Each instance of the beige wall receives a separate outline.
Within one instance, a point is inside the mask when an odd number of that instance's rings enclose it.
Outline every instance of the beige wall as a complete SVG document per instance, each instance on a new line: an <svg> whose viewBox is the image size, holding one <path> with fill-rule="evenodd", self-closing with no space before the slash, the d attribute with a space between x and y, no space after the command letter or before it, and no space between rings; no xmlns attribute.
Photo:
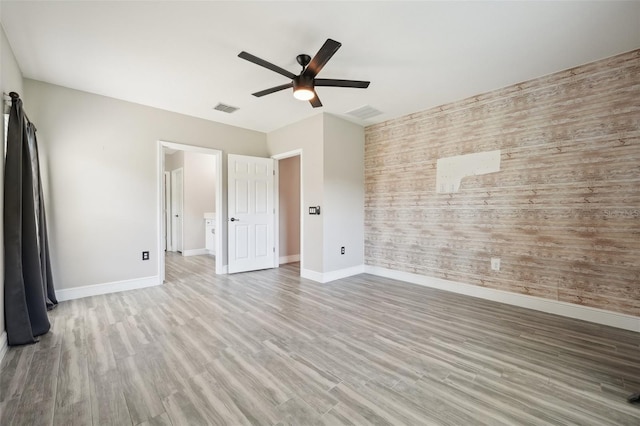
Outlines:
<svg viewBox="0 0 640 426"><path fill-rule="evenodd" d="M22 75L6 37L4 30L0 25L0 88L4 94L14 91L20 94L26 111L30 111L29 104L25 99L23 91L23 82ZM4 307L4 252L0 249L0 335L4 332L5 328ZM5 138L4 131L4 116L0 132L1 137L0 150L1 158L4 158L4 142ZM4 188L4 161L0 161L0 188ZM0 220L0 241L4 241L3 223ZM0 197L0 211L3 211L3 197Z"/></svg>
<svg viewBox="0 0 640 426"><path fill-rule="evenodd" d="M304 212L302 228L304 237L302 255L302 268L314 272L325 273L347 268L363 265L363 212L364 208L363 161L364 129L360 126L331 115L322 113L310 118L267 134L269 152L274 155L301 149L302 189L302 205ZM321 215L311 215L307 214L309 206L321 206ZM348 253L340 256L340 249L344 245Z"/></svg>
<svg viewBox="0 0 640 426"><path fill-rule="evenodd" d="M324 271L328 272L363 265L364 261L364 131L363 127L325 113L324 132L324 224ZM340 248L345 246L345 254L341 255Z"/></svg>
<svg viewBox="0 0 640 426"><path fill-rule="evenodd" d="M278 164L279 175L279 257L298 255L300 254L300 216L301 212L300 195L300 156L295 156L280 160Z"/></svg>
<svg viewBox="0 0 640 426"><path fill-rule="evenodd" d="M223 176L226 176L226 153L267 156L265 134L117 100L27 79L25 83L26 96L29 100L28 110L30 117L37 125L40 144L47 150L48 174L46 178L52 263L57 288L61 289L155 276L158 272L158 177L157 141L162 140L223 150ZM150 261L141 261L142 250L150 250ZM223 197L222 220L226 220L226 193ZM222 237L226 246L226 232ZM222 256L226 264L226 251Z"/></svg>
<svg viewBox="0 0 640 426"><path fill-rule="evenodd" d="M640 316L640 288L638 281L640 258L640 50L386 122L367 127L365 151L365 264ZM459 193L439 194L435 192L436 162L438 158L500 149L501 169L496 173L463 178ZM490 270L490 257L501 258L501 271Z"/></svg>
<svg viewBox="0 0 640 426"><path fill-rule="evenodd" d="M165 158L164 169L166 171L171 171L180 168L184 168L184 157L185 151L177 151L171 154L165 154Z"/></svg>
<svg viewBox="0 0 640 426"><path fill-rule="evenodd" d="M215 159L213 155L184 151L184 210L183 214L184 220L183 228L184 232L183 246L185 251L190 250L205 249L205 229L204 212L215 212L216 183L215 178Z"/></svg>
<svg viewBox="0 0 640 426"><path fill-rule="evenodd" d="M301 204L305 210L310 206L323 205L323 115L319 114L267 134L268 151L271 156L299 149L302 150L301 162L302 174L302 197ZM305 214L301 226L304 237L303 257L301 267L316 272L323 272L323 216L313 216Z"/></svg>

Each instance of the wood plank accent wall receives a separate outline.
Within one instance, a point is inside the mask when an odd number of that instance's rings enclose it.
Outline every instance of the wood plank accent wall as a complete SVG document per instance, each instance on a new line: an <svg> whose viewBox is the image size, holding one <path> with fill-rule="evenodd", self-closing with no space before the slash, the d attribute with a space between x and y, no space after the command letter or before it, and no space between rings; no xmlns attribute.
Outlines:
<svg viewBox="0 0 640 426"><path fill-rule="evenodd" d="M631 52L365 128L365 264L640 316L640 49ZM435 190L437 158L501 149L501 172L463 178L459 193L437 194ZM501 269L498 273L490 269L490 257L501 257Z"/></svg>

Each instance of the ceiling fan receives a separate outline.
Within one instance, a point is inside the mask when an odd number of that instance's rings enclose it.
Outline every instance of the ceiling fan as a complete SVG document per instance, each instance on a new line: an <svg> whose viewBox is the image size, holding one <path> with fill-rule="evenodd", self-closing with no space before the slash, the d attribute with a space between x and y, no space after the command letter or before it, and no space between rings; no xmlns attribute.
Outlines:
<svg viewBox="0 0 640 426"><path fill-rule="evenodd" d="M321 107L322 104L314 88L322 86L329 87L367 88L371 82L365 81L334 79L324 79L316 78L316 76L341 46L341 43L331 39L327 39L316 55L312 59L309 55L301 54L296 57L298 63L302 66L302 70L298 76L280 67L255 56L247 52L243 51L238 55L241 58L276 72L292 80L291 82L253 93L254 96L260 97L286 89L293 88L294 97L301 100L308 100L314 108Z"/></svg>

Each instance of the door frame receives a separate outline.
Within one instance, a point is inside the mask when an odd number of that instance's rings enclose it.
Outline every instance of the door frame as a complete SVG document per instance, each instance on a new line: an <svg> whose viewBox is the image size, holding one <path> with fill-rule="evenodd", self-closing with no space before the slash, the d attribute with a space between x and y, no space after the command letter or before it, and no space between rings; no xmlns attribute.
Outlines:
<svg viewBox="0 0 640 426"><path fill-rule="evenodd" d="M215 195L216 209L216 227L217 237L215 242L216 246L215 265L215 274L225 274L223 262L223 234L222 230L223 216L226 217L226 206L223 202L223 166L222 161L223 151L216 149L178 143L160 140L158 140L156 152L157 162L157 172L156 177L157 185L156 232L157 238L156 251L158 258L158 275L160 278L160 283L163 283L165 278L165 262L163 246L163 229L162 231L164 217L163 206L163 197L164 157L163 148L165 147L177 150L194 152L213 155L215 159L216 173L216 191Z"/></svg>
<svg viewBox="0 0 640 426"><path fill-rule="evenodd" d="M172 251L172 247L173 243L171 235L172 231L171 212L170 200L171 194L171 183L170 179L171 175L169 171L163 171L163 205L164 213L163 230L162 228L165 245L165 251Z"/></svg>
<svg viewBox="0 0 640 426"><path fill-rule="evenodd" d="M170 205L171 235L172 247L171 251L183 253L184 251L184 167L180 167L170 171L170 188L171 186ZM176 217L176 207L179 207L179 220L176 221L177 226L174 226L173 222L173 218ZM176 185L178 172L180 175L180 185ZM174 198L177 195L179 195L175 201Z"/></svg>
<svg viewBox="0 0 640 426"><path fill-rule="evenodd" d="M280 244L279 217L279 160L281 160L292 157L299 156L300 160L300 174L299 178L300 184L300 262L300 271L304 270L304 227L305 216L304 189L303 172L304 168L303 157L303 149L297 149L295 150L289 151L271 156L272 159L276 160L274 166L275 173L274 192L275 220L274 228L275 226L275 267L279 267L279 248Z"/></svg>

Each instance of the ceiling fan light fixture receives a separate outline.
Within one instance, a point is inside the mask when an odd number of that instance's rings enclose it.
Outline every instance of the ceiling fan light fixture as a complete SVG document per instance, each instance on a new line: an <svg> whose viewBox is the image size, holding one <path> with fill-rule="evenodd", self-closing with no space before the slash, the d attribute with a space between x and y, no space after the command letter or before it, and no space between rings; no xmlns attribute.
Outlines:
<svg viewBox="0 0 640 426"><path fill-rule="evenodd" d="M313 91L307 88L297 88L299 89L294 89L294 97L299 100L306 101L312 99L315 95Z"/></svg>
<svg viewBox="0 0 640 426"><path fill-rule="evenodd" d="M307 101L312 100L315 96L313 81L313 78L310 78L304 75L300 75L293 79L293 93L295 98L300 100Z"/></svg>

